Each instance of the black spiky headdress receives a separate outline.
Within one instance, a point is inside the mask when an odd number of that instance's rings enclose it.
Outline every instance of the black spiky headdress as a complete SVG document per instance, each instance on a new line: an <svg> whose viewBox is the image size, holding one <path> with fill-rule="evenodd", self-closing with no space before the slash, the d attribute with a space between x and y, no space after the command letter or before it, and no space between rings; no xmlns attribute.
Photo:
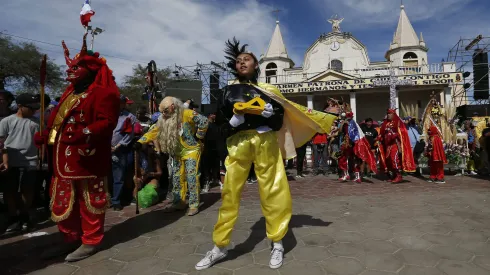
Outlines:
<svg viewBox="0 0 490 275"><path fill-rule="evenodd" d="M244 53L247 54L251 55L254 59L257 64L258 60L254 54L246 49L248 45L249 44L240 45L240 40L239 42L234 36L232 41L228 40L225 44L225 57L228 61L227 65L231 72L235 77L240 78L236 70L236 61L239 55ZM257 67L255 76L253 80L254 81L256 82L260 72L259 67L258 69Z"/></svg>

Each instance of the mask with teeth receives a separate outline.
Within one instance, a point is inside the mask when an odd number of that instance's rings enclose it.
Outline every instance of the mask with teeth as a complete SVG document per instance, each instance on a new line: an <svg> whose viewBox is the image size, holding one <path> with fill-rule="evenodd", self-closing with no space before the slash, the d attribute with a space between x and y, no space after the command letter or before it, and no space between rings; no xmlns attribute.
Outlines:
<svg viewBox="0 0 490 275"><path fill-rule="evenodd" d="M69 56L69 51L63 40L62 45L64 49L65 61L68 67L67 71L67 76L66 80L74 85L76 85L81 82L86 81L87 77L92 77L95 73L101 66L91 66L92 59L98 59L99 55L98 53L93 53L92 51L88 51L87 48L86 38L87 34L85 34L83 38L83 42L81 51L72 59Z"/></svg>

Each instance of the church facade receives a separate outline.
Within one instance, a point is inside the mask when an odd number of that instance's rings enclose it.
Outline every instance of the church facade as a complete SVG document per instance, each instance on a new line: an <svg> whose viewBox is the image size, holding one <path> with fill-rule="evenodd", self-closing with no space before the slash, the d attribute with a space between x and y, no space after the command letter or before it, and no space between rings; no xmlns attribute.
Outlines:
<svg viewBox="0 0 490 275"><path fill-rule="evenodd" d="M400 110L402 105L417 105L421 113L433 94L439 95L440 102L446 105L450 104L458 106L466 103L463 97L458 98L459 91L463 88L463 80L454 63L448 62L433 64L429 63L428 50L422 35L418 36L412 26L402 4L397 29L385 55L386 61L372 62L369 58L366 46L351 34L340 30L340 24L343 20L336 17L329 20L332 25L332 32L322 35L306 50L302 66L298 66L289 58L278 21L266 52L259 59L261 74L259 81L276 85L286 97L311 109L324 110L328 98L334 98L349 103L357 121L370 117L377 120L383 119L387 108L394 107Z"/></svg>

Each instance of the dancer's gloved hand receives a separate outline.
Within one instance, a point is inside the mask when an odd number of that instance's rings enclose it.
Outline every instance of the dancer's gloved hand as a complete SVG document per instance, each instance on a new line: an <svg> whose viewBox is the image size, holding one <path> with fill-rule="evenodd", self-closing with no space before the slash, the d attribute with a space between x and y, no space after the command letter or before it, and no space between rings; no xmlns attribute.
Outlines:
<svg viewBox="0 0 490 275"><path fill-rule="evenodd" d="M261 115L266 118L268 118L272 116L274 112L273 111L273 106L269 103L267 103L264 108L264 110Z"/></svg>
<svg viewBox="0 0 490 275"><path fill-rule="evenodd" d="M233 127L235 128L244 123L245 121L244 115L240 115L234 114L232 118L230 119L229 124Z"/></svg>

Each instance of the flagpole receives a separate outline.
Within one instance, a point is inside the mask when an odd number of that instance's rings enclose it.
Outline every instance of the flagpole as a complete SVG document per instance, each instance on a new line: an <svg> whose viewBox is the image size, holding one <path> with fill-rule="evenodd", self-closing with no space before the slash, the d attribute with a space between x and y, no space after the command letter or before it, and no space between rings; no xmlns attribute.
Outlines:
<svg viewBox="0 0 490 275"><path fill-rule="evenodd" d="M91 47L91 51L93 51L95 37L95 33L96 32L92 31L92 36Z"/></svg>
<svg viewBox="0 0 490 275"><path fill-rule="evenodd" d="M39 124L41 134L42 133L44 129L45 117L45 88L47 59L47 55L43 55L43 57L41 61L40 72L40 119ZM38 152L38 169L41 170L44 162L45 147L44 144L43 144Z"/></svg>

